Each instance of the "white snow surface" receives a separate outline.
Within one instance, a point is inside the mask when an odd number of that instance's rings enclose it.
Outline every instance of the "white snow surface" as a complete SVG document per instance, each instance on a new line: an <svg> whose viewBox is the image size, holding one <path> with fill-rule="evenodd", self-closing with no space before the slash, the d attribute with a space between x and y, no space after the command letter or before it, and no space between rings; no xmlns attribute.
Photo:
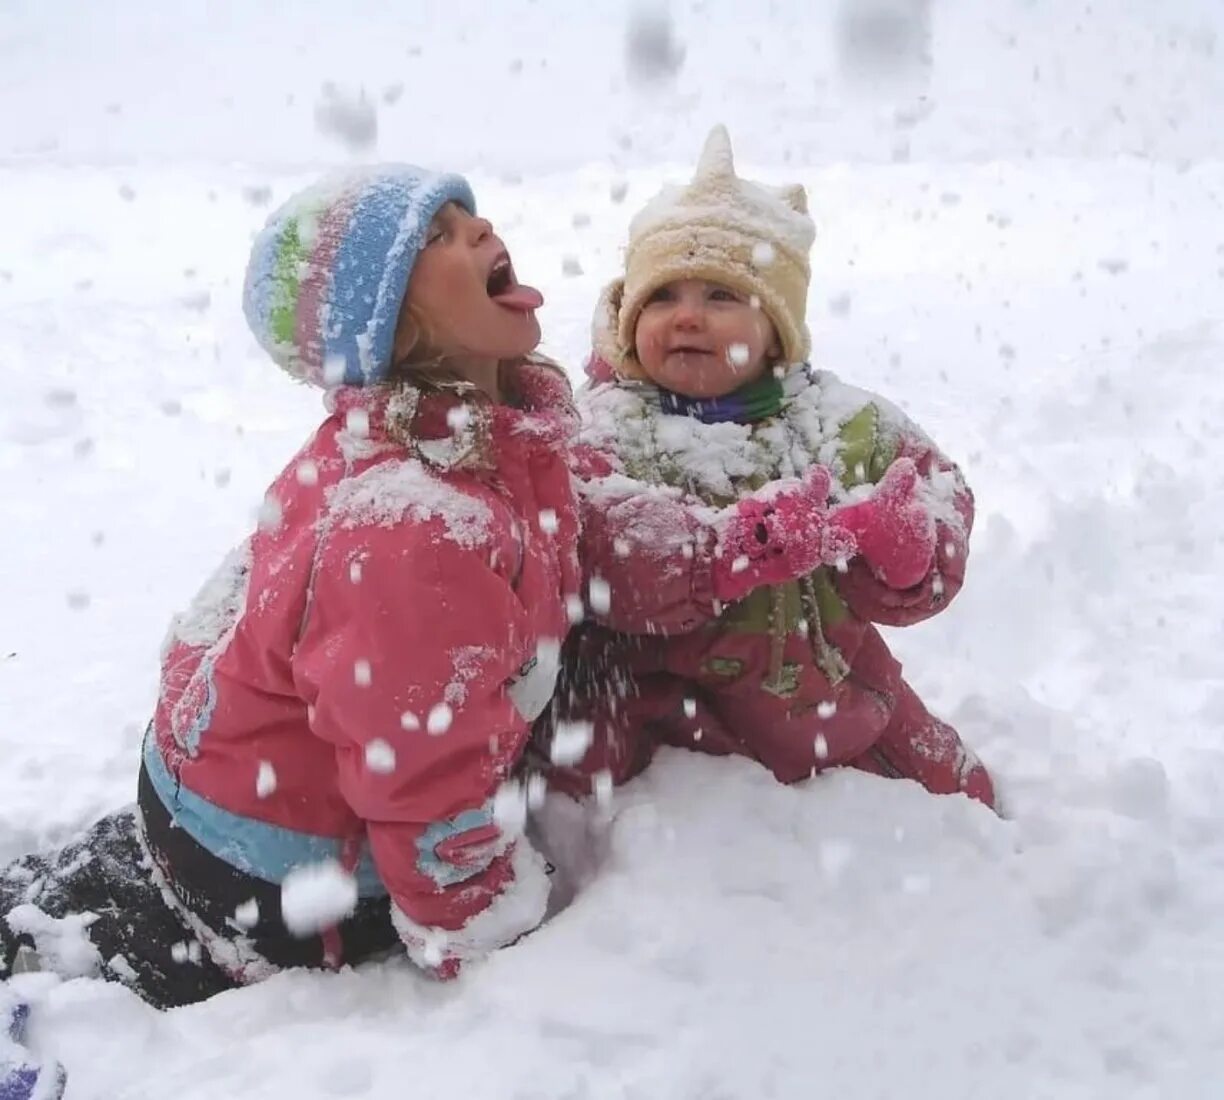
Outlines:
<svg viewBox="0 0 1224 1100"><path fill-rule="evenodd" d="M1224 144L1223 10L1214 2L932 1L928 83L893 93L841 83L832 3L780 0L745 23L730 0L673 6L669 25L684 64L647 90L624 73L627 7L615 2L403 5L316 3L289 15L268 3L14 2L0 35L0 384L0 860L55 843L133 797L141 734L154 702L159 644L173 616L253 527L267 486L323 416L318 394L286 380L248 336L238 303L247 248L270 206L353 152L314 126L325 80L377 110L376 155L466 171L525 279L544 290L544 348L579 375L598 289L616 273L630 215L661 183L686 181L711 121L727 121L744 176L806 185L817 228L810 310L817 364L896 402L962 465L979 503L966 588L945 615L889 637L917 688L994 770L1008 819L959 798L933 799L911 784L838 771L786 789L753 763L672 752L589 816L552 797L529 829L557 868L549 922L448 985L433 984L401 959L334 974L290 973L187 1009L157 1014L121 984L27 973L13 982L33 1003L31 1046L68 1066L70 1098L337 1097L412 1094L496 1098L894 1098L1217 1098L1224 1075L1224 747L1224 443Z"/></svg>

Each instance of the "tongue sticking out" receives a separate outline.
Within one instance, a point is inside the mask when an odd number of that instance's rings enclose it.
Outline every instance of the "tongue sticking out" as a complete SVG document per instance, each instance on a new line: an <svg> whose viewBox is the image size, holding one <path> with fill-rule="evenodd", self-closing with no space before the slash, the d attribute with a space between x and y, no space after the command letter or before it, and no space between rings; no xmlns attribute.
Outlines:
<svg viewBox="0 0 1224 1100"><path fill-rule="evenodd" d="M522 284L512 282L509 286L490 296L493 301L506 308L522 312L528 312L542 306L544 302L542 294L535 288Z"/></svg>

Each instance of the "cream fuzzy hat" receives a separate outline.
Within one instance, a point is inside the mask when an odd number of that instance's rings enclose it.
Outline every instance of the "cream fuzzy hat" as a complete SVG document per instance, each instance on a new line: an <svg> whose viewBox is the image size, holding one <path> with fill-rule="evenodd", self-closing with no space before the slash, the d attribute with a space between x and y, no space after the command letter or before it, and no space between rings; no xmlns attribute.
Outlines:
<svg viewBox="0 0 1224 1100"><path fill-rule="evenodd" d="M725 126L712 128L691 182L685 187L666 186L631 220L624 275L604 288L592 327L595 351L624 377L642 377L633 342L639 312L656 288L678 279L702 279L722 284L757 298L778 333L786 363L805 361L811 348L805 317L810 273L809 253L815 238L815 227L807 212L806 192L800 184L775 188L741 179L735 173L731 143Z"/></svg>

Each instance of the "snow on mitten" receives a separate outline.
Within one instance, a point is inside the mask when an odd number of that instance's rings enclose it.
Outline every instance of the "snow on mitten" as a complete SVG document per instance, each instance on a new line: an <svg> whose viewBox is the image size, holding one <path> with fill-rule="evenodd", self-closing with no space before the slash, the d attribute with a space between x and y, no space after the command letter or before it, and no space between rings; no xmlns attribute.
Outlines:
<svg viewBox="0 0 1224 1100"><path fill-rule="evenodd" d="M714 595L725 603L740 600L759 587L802 578L822 564L831 564L853 553L853 539L842 525L828 523L828 496L832 478L825 466L811 466L801 480L776 483L774 487L752 494L731 507L720 532L720 545L713 564Z"/></svg>
<svg viewBox="0 0 1224 1100"><path fill-rule="evenodd" d="M928 509L917 497L919 475L913 459L901 458L892 463L870 496L865 500L837 509L830 518L853 535L860 555L880 580L895 589L907 589L921 582L934 561L936 533L934 521Z"/></svg>
<svg viewBox="0 0 1224 1100"><path fill-rule="evenodd" d="M66 1073L60 1064L52 1060L38 1061L22 1045L29 1014L29 1006L25 1001L9 1000L0 1005L0 1100L61 1100L66 1084Z"/></svg>

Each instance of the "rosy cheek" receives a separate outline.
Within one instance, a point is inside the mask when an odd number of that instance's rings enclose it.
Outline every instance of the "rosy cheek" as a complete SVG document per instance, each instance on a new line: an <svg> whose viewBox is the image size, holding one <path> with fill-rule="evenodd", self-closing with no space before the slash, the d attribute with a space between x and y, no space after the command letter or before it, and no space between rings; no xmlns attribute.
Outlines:
<svg viewBox="0 0 1224 1100"><path fill-rule="evenodd" d="M643 327L639 328L636 337L636 343L639 359L656 359L661 358L663 343L660 332L653 327Z"/></svg>

